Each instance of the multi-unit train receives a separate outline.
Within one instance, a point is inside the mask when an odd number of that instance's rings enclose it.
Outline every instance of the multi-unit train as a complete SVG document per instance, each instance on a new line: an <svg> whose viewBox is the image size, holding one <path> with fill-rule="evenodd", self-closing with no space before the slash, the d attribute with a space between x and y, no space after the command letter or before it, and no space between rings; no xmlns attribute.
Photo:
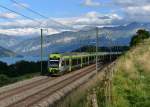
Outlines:
<svg viewBox="0 0 150 107"><path fill-rule="evenodd" d="M96 62L96 53L66 53L64 54L51 54L49 55L48 66L48 70L49 74L54 75L59 75L64 73L68 71L71 71L76 69L81 68L88 65L92 64ZM114 52L110 53L106 52L99 52L101 53L97 53L98 59L100 60L106 57L107 59L109 55L118 55L119 53Z"/></svg>

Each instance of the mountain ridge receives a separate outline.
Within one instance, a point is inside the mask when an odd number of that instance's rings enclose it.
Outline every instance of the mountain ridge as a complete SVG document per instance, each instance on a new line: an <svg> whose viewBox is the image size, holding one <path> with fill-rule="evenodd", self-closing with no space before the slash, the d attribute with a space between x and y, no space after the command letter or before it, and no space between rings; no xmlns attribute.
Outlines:
<svg viewBox="0 0 150 107"><path fill-rule="evenodd" d="M20 56L18 55L14 52L5 48L4 48L0 46L0 57L15 57Z"/></svg>
<svg viewBox="0 0 150 107"><path fill-rule="evenodd" d="M84 45L91 44L89 43L93 44L95 42L96 38L96 31L95 27L90 27L88 30L87 27L86 28L75 32L73 31L66 31L59 33L46 36L43 37L43 45L44 49L43 49L46 54L53 52L58 52L71 51ZM112 42L114 43L112 44L123 45L129 45L130 40L133 35L135 34L138 29L145 29L150 30L150 23L140 23L134 22L126 25L116 26L106 27L102 27L98 28L99 30L99 41L101 46L108 46ZM40 53L40 36L32 38L30 38L19 42L14 45L9 47L8 49L10 49L16 52L17 53L25 55L39 55ZM112 35L110 37L108 34L109 31ZM107 35L106 33L107 31Z"/></svg>

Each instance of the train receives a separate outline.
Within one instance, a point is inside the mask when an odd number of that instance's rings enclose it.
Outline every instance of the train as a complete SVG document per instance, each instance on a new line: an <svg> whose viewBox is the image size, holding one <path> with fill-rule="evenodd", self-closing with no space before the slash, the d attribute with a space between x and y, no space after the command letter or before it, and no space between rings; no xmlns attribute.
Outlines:
<svg viewBox="0 0 150 107"><path fill-rule="evenodd" d="M121 53L115 52L110 52L112 53L104 52L93 53L95 52L91 53L65 53L61 54L59 53L49 54L48 65L48 74L53 75L61 75L67 72L70 72L77 69L84 68L82 67L87 66L95 63L96 61L96 54L99 60L97 61L99 61L105 58L105 59L110 57L107 56L112 55L118 55Z"/></svg>

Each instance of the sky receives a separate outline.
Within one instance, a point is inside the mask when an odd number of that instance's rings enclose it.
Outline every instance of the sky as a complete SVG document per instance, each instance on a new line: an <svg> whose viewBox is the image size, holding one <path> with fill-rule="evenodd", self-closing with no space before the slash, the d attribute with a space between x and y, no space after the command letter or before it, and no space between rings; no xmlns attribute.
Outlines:
<svg viewBox="0 0 150 107"><path fill-rule="evenodd" d="M146 23L149 22L150 16L150 0L0 0L0 33L17 36L35 35L39 34L39 28L49 28L49 32L50 34L57 33L64 30L77 29L81 29L86 26L110 26L127 24L133 22L142 22ZM33 13L22 7L18 5L11 1L17 1L19 4L31 9L45 16L47 17L45 18ZM33 19L35 20L33 21L21 16L6 9L1 8L1 5L6 7L16 12L18 12L24 15Z"/></svg>

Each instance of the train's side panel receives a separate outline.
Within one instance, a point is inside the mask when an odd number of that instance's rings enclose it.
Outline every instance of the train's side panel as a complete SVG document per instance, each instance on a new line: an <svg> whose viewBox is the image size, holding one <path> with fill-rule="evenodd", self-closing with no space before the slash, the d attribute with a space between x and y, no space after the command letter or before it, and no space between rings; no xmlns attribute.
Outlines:
<svg viewBox="0 0 150 107"><path fill-rule="evenodd" d="M96 59L96 55L95 53L73 53L75 54L66 55L56 54L50 56L54 58L55 58L59 57L57 58L60 58L60 61L58 69L59 71L57 72L61 72L72 71L76 69L81 68L84 66L85 66L95 63ZM98 53L98 55L97 53L99 61L101 60L105 60L110 59L110 55L109 57L110 53L109 53L105 52L101 53ZM48 70L49 68L49 72L54 71L56 71L56 68L50 68L49 66ZM117 53L111 53L111 54L115 54Z"/></svg>

